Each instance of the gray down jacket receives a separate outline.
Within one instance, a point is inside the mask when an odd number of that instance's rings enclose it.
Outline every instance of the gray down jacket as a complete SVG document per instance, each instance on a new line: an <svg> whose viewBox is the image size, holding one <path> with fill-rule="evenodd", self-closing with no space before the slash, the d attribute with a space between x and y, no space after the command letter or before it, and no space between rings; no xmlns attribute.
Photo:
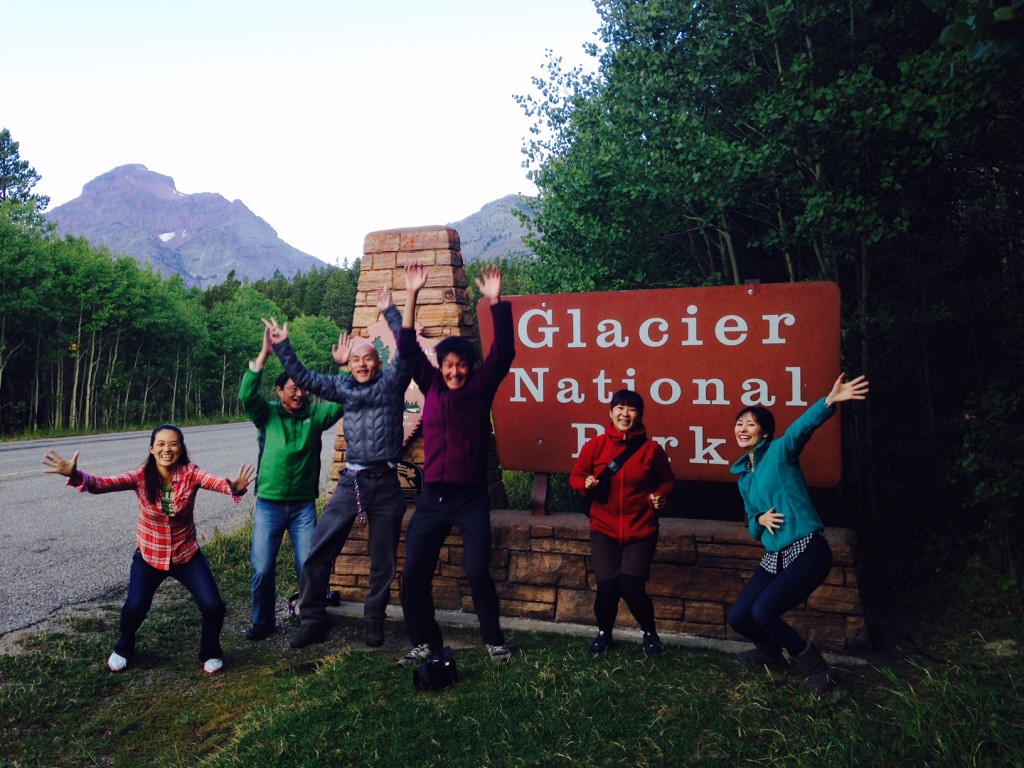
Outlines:
<svg viewBox="0 0 1024 768"><path fill-rule="evenodd" d="M367 467L383 462L395 462L400 459L403 447L403 420L405 393L411 379L410 367L401 355L394 357L391 364L365 384L358 383L351 376L327 375L309 371L298 359L288 339L274 345L274 350L286 371L296 385L308 392L342 405L347 458L349 462ZM393 305L383 314L396 340L401 326L401 315Z"/></svg>

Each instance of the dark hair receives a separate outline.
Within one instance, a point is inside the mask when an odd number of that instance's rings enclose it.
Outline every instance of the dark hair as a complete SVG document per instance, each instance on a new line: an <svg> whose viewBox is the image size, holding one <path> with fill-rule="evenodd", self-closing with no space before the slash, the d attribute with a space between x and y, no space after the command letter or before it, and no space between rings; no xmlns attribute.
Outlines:
<svg viewBox="0 0 1024 768"><path fill-rule="evenodd" d="M769 438L773 437L775 430L775 421L771 412L766 408L759 406L748 406L737 413L736 418L737 421L744 415L749 413L761 428L765 438Z"/></svg>
<svg viewBox="0 0 1024 768"><path fill-rule="evenodd" d="M287 383L291 378L286 371L278 375L275 380L275 386L280 389L283 389Z"/></svg>
<svg viewBox="0 0 1024 768"><path fill-rule="evenodd" d="M618 405L623 405L627 407L635 408L642 418L644 411L644 401L641 395L625 388L614 393L608 408L613 409Z"/></svg>
<svg viewBox="0 0 1024 768"><path fill-rule="evenodd" d="M162 479L157 468L155 456L150 452L147 458L144 469L144 479L147 500L154 504L160 500L162 492ZM152 431L149 446L153 447L157 433L163 430L171 430L177 434L181 442L181 452L178 462L178 466L184 466L191 463L187 451L183 434L180 428L173 424L167 423L158 426Z"/></svg>
<svg viewBox="0 0 1024 768"><path fill-rule="evenodd" d="M479 359L479 355L473 342L467 338L459 336L449 336L439 343L436 348L436 354L439 365L449 354L453 354L471 367L475 365Z"/></svg>

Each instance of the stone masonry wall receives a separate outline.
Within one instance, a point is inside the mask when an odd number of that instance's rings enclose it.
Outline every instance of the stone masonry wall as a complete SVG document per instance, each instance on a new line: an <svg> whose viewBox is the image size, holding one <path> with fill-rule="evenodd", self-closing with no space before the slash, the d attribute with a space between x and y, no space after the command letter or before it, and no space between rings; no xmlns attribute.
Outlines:
<svg viewBox="0 0 1024 768"><path fill-rule="evenodd" d="M596 586L590 566L588 519L581 514L531 515L528 511L492 511L493 544L490 567L500 597L502 614L545 621L594 624L593 603ZM742 640L726 626L726 613L764 554L741 523L663 518L648 589L653 599L659 631L711 638ZM861 557L857 536L846 528L829 528L825 531L835 558L830 576L803 605L785 615L797 630L828 651L866 651L869 640L861 596ZM474 611L462 567L462 542L457 530L445 540L434 582L433 595L438 609ZM358 602L365 597L369 561L365 526L356 526L335 566L331 587L340 591L343 599ZM616 622L620 626L637 626L623 603ZM392 605L400 605L397 578L392 587ZM404 539L399 551L399 573L405 556Z"/></svg>

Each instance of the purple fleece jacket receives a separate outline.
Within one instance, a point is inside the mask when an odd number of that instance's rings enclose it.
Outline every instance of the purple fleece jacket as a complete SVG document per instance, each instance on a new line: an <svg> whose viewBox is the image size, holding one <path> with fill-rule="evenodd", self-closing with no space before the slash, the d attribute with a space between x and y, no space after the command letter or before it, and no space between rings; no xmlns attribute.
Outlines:
<svg viewBox="0 0 1024 768"><path fill-rule="evenodd" d="M472 371L463 387L456 390L448 389L438 369L432 365L417 342L414 329L401 328L398 344L399 355L410 361L413 378L423 393L424 478L426 483L448 483L464 485L482 484L486 482L486 456L487 438L491 431L490 409L498 387L509 371L515 354L511 305L504 300L491 305L494 333L494 340L481 367Z"/></svg>

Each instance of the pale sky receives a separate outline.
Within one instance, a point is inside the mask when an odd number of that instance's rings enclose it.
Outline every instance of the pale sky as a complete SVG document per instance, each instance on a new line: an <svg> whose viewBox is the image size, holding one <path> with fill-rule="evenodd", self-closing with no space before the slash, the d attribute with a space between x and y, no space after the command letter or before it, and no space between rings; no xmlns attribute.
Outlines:
<svg viewBox="0 0 1024 768"><path fill-rule="evenodd" d="M552 49L568 65L594 66L581 47L596 40L599 18L593 0L194 0L37 0L7 4L3 11L5 72L0 79L0 122L20 144L20 154L42 177L34 192L51 196L51 209L78 196L86 182L118 166L137 163L171 178L182 193L214 192L241 201L290 244L331 264L361 256L364 235L375 230L456 222L503 195L536 193L526 176L521 149L531 125L512 95L537 93L530 78L544 74L545 50Z"/></svg>

